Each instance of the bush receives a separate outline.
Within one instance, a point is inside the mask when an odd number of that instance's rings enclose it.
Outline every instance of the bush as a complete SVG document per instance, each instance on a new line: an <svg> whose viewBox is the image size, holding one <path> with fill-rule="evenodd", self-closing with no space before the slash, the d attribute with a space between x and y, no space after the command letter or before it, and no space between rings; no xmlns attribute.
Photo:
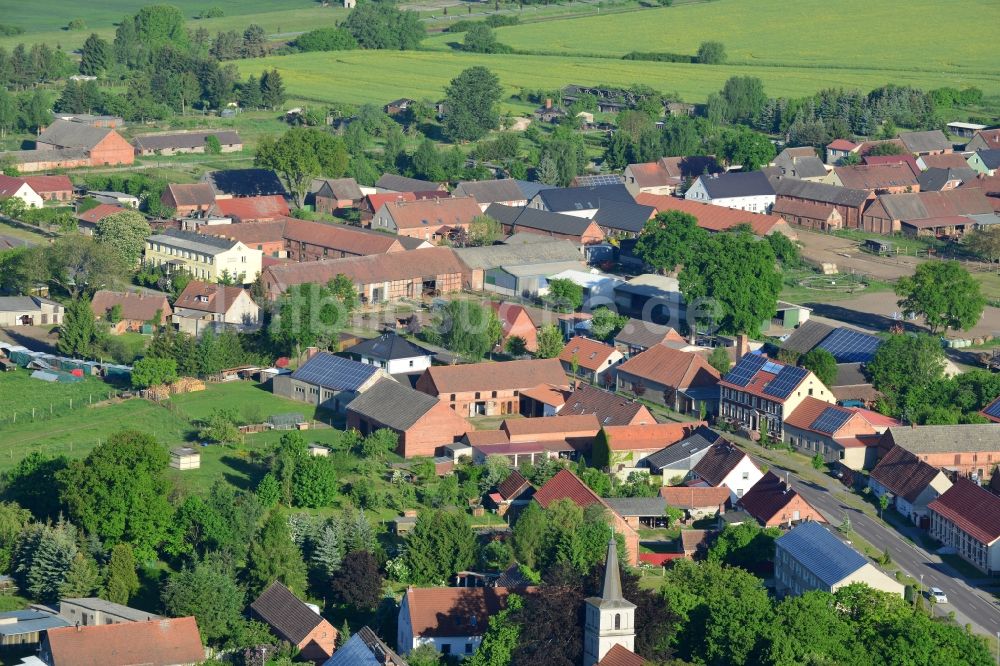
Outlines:
<svg viewBox="0 0 1000 666"><path fill-rule="evenodd" d="M623 56L623 59L628 60L663 62L690 63L695 62L695 57L688 55L665 52L644 52L632 51Z"/></svg>
<svg viewBox="0 0 1000 666"><path fill-rule="evenodd" d="M0 24L0 36L14 36L19 35L25 33L24 28L17 26L6 24Z"/></svg>
<svg viewBox="0 0 1000 666"><path fill-rule="evenodd" d="M68 24L67 28L71 31L78 31L85 30L87 27L85 20L81 18L73 18Z"/></svg>
<svg viewBox="0 0 1000 666"><path fill-rule="evenodd" d="M721 42L711 41L706 42L702 42L698 50L696 61L701 64L721 64L725 63L726 59L725 47Z"/></svg>
<svg viewBox="0 0 1000 666"><path fill-rule="evenodd" d="M517 25L520 23L519 17L515 15L510 15L494 14L486 18L485 23L491 27L497 27Z"/></svg>
<svg viewBox="0 0 1000 666"><path fill-rule="evenodd" d="M314 51L330 51L349 50L358 48L358 42L345 28L319 28L303 34L291 44L299 50L307 52Z"/></svg>
<svg viewBox="0 0 1000 666"><path fill-rule="evenodd" d="M224 12L223 9L217 6L216 6L203 10L196 18L202 19L215 18L220 18L224 16Z"/></svg>

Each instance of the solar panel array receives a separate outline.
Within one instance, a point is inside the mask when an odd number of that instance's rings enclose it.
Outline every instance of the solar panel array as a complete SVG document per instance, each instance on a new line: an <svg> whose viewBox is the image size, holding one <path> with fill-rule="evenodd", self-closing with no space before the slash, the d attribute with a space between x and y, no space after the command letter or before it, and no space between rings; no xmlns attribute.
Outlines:
<svg viewBox="0 0 1000 666"><path fill-rule="evenodd" d="M744 356L730 372L724 377L724 381L743 387L747 385L756 373L767 361L766 357L759 355L749 354Z"/></svg>
<svg viewBox="0 0 1000 666"><path fill-rule="evenodd" d="M817 522L807 521L797 526L777 540L777 546L785 550L808 571L828 585L836 584L865 565L867 561L865 557L846 544Z"/></svg>
<svg viewBox="0 0 1000 666"><path fill-rule="evenodd" d="M838 328L832 332L816 346L832 354L838 363L849 363L866 362L871 361L882 340L876 336L845 328Z"/></svg>
<svg viewBox="0 0 1000 666"><path fill-rule="evenodd" d="M986 407L983 411L986 415L996 418L1000 418L1000 396L999 398Z"/></svg>
<svg viewBox="0 0 1000 666"><path fill-rule="evenodd" d="M766 361L761 369L765 372L771 373L776 375L779 374L784 366L782 364L771 361Z"/></svg>
<svg viewBox="0 0 1000 666"><path fill-rule="evenodd" d="M783 366L779 374L764 387L763 392L768 395L782 399L787 398L803 379L807 374L808 371L802 368L791 366Z"/></svg>
<svg viewBox="0 0 1000 666"><path fill-rule="evenodd" d="M320 352L292 374L292 378L298 380L336 390L355 390L361 387L378 369L374 366L365 364L335 356L328 353Z"/></svg>
<svg viewBox="0 0 1000 666"><path fill-rule="evenodd" d="M831 434L837 431L852 416L852 412L836 408L831 406L826 408L813 422L810 426L810 429L818 432Z"/></svg>
<svg viewBox="0 0 1000 666"><path fill-rule="evenodd" d="M623 183L623 176L616 174L597 174L593 175L577 176L576 181L577 186L590 186L617 185Z"/></svg>

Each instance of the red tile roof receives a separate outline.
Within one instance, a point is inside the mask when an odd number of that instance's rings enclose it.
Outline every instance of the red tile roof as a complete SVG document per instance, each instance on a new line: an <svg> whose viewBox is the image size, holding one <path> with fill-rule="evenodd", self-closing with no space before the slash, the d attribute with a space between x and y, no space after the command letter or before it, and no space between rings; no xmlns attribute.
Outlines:
<svg viewBox="0 0 1000 666"><path fill-rule="evenodd" d="M611 346L589 338L579 336L573 338L567 342L559 356L559 360L567 364L572 364L574 357L580 368L593 372L599 370L617 350Z"/></svg>
<svg viewBox="0 0 1000 666"><path fill-rule="evenodd" d="M600 429L596 415L590 414L585 415L506 419L502 423L500 428L508 434L510 441L537 441L549 439L559 439L576 436L595 436Z"/></svg>
<svg viewBox="0 0 1000 666"><path fill-rule="evenodd" d="M444 225L455 227L467 225L475 218L483 214L475 198L467 197L423 199L412 201L399 201L393 200L385 202L384 206L398 229L438 228Z"/></svg>
<svg viewBox="0 0 1000 666"><path fill-rule="evenodd" d="M196 281L190 281L175 302L175 308L184 308L199 311L221 314L226 313L231 307L236 299L245 291L242 287L234 286L227 286Z"/></svg>
<svg viewBox="0 0 1000 666"><path fill-rule="evenodd" d="M641 193L634 198L638 204L655 207L657 213L676 210L694 215L698 221L698 226L710 231L723 231L742 224L749 224L756 235L766 235L772 233L779 224L787 227L787 223L779 216L748 212L669 196Z"/></svg>
<svg viewBox="0 0 1000 666"><path fill-rule="evenodd" d="M215 203L215 210L218 215L226 217L232 217L241 221L270 220L289 215L290 210L284 197L277 195L269 195L267 196L243 197L228 199L218 199Z"/></svg>
<svg viewBox="0 0 1000 666"><path fill-rule="evenodd" d="M535 492L534 498L543 508L547 508L552 503L558 500L567 499L582 508L595 504L604 504L598 495L593 491L581 480L568 470L562 469Z"/></svg>
<svg viewBox="0 0 1000 666"><path fill-rule="evenodd" d="M366 198L371 211L376 213L385 203L399 200L404 201L412 201L416 200L416 195L411 192L389 192L387 193L380 193L368 195Z"/></svg>
<svg viewBox="0 0 1000 666"><path fill-rule="evenodd" d="M889 164L859 165L840 167L834 169L843 186L849 188L871 190L882 189L892 187L917 187L917 179L908 165L900 163L887 163Z"/></svg>
<svg viewBox="0 0 1000 666"><path fill-rule="evenodd" d="M95 225L106 217L118 213L128 210L124 207L111 204L100 204L76 216L78 220Z"/></svg>
<svg viewBox="0 0 1000 666"><path fill-rule="evenodd" d="M604 429L609 438L609 445L612 451L658 450L675 443L685 438L696 428L701 425L705 425L705 421L681 423L660 423L644 425L606 426Z"/></svg>
<svg viewBox="0 0 1000 666"><path fill-rule="evenodd" d="M159 310L162 321L166 321L172 312L169 302L164 295L157 296L131 292L120 292L104 290L98 290L92 298L91 307L97 317L105 317L108 311L115 305L121 305L121 315L122 319L146 322L153 319Z"/></svg>
<svg viewBox="0 0 1000 666"><path fill-rule="evenodd" d="M287 218L284 221L284 238L289 241L305 243L334 249L361 256L404 250L396 236L356 228L341 224L332 224Z"/></svg>
<svg viewBox="0 0 1000 666"><path fill-rule="evenodd" d="M73 191L73 185L68 176L62 175L41 175L39 176L24 176L23 178L38 194L67 191Z"/></svg>
<svg viewBox="0 0 1000 666"><path fill-rule="evenodd" d="M195 617L184 617L150 621L92 626L62 627L48 630L46 641L53 663L59 666L133 666L137 664L144 666L172 666L180 664L198 664L206 659Z"/></svg>
<svg viewBox="0 0 1000 666"><path fill-rule="evenodd" d="M929 509L950 520L973 538L985 544L990 544L1000 538L1000 497L996 496L964 478L959 478L952 487L928 505Z"/></svg>
<svg viewBox="0 0 1000 666"><path fill-rule="evenodd" d="M488 627L489 619L504 608L508 592L507 588L468 588L446 587L422 588L409 587L405 594L405 602L408 608L413 637L438 637L482 635ZM469 620L474 617L475 623Z"/></svg>
<svg viewBox="0 0 1000 666"><path fill-rule="evenodd" d="M914 176L920 176L921 170L917 163L915 158L910 154L902 155L864 156L863 163L867 165L898 164L900 163L908 165Z"/></svg>
<svg viewBox="0 0 1000 666"><path fill-rule="evenodd" d="M926 168L968 168L969 165L965 157L960 153L945 153L933 155L925 155L920 158Z"/></svg>
<svg viewBox="0 0 1000 666"><path fill-rule="evenodd" d="M804 430L808 430L833 437L837 437L837 433L844 429L853 420L853 434L876 434L875 430L868 421L851 409L825 402L811 396L806 396L799 405L788 416L785 420L785 424ZM828 409L843 415L848 419L832 432L811 428L816 419ZM865 433L864 430L870 431Z"/></svg>
<svg viewBox="0 0 1000 666"><path fill-rule="evenodd" d="M497 493L502 499L507 500L519 495L525 489L531 486L530 482L525 479L518 470L514 470L504 481L497 485Z"/></svg>
<svg viewBox="0 0 1000 666"><path fill-rule="evenodd" d="M665 486L660 488L659 495L666 500L668 505L684 509L691 509L724 505L730 497L729 489L725 486L714 487Z"/></svg>
<svg viewBox="0 0 1000 666"><path fill-rule="evenodd" d="M210 183L179 184L171 183L166 186L175 203L180 206L209 206L215 202L216 195L214 189Z"/></svg>
<svg viewBox="0 0 1000 666"><path fill-rule="evenodd" d="M283 221L250 223L241 224L205 225L198 230L200 234L237 240L251 247L256 244L282 242L284 241L285 222Z"/></svg>
<svg viewBox="0 0 1000 666"><path fill-rule="evenodd" d="M597 666L642 666L646 663L644 658L637 655L619 644L615 644L611 648L598 663Z"/></svg>
<svg viewBox="0 0 1000 666"><path fill-rule="evenodd" d="M710 387L716 385L721 377L720 373L698 354L680 351L663 345L655 345L634 356L618 367L618 371L630 374L659 384L677 389L683 389L691 387Z"/></svg>
<svg viewBox="0 0 1000 666"><path fill-rule="evenodd" d="M547 385L540 386L520 391L520 395L524 397L530 398L543 404L555 407L560 407L564 405L571 392L568 388Z"/></svg>
<svg viewBox="0 0 1000 666"><path fill-rule="evenodd" d="M760 522L765 525L778 514L798 495L796 491L787 486L784 481L769 471L749 490L740 498L740 503L745 511Z"/></svg>
<svg viewBox="0 0 1000 666"><path fill-rule="evenodd" d="M870 473L870 477L896 495L901 496L909 502L914 502L929 484L940 474L940 470L919 459L916 455L898 446L893 446L885 456L881 459Z"/></svg>
<svg viewBox="0 0 1000 666"><path fill-rule="evenodd" d="M656 420L646 406L639 402L619 395L610 391L603 390L586 384L580 384L572 394L563 396L561 401L562 407L558 413L561 417L583 414L594 414L602 425L617 426L635 424L655 424ZM530 392L522 392L523 396Z"/></svg>
<svg viewBox="0 0 1000 666"><path fill-rule="evenodd" d="M503 335L506 337L518 321L523 318L525 323L529 325L534 326L531 316L523 306L514 303L504 302L490 301L489 305L498 316L501 322Z"/></svg>
<svg viewBox="0 0 1000 666"><path fill-rule="evenodd" d="M826 146L827 149L846 151L852 151L860 145L851 141L843 139L836 139Z"/></svg>
<svg viewBox="0 0 1000 666"><path fill-rule="evenodd" d="M535 387L546 384L556 386L568 386L568 380L559 359L532 359L491 363L487 362L449 366L433 366L427 369L418 383L428 382L436 391L435 395L475 391L508 390ZM417 252L429 252L432 250L418 250Z"/></svg>

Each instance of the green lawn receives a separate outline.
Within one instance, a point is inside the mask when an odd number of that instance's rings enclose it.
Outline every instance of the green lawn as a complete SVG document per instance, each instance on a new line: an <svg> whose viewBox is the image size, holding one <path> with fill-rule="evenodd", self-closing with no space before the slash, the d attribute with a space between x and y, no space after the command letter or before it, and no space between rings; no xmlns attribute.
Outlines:
<svg viewBox="0 0 1000 666"><path fill-rule="evenodd" d="M53 416L79 411L85 405L107 399L109 391L116 391L115 387L106 383L99 378L87 376L81 382L69 383L53 383L31 378L31 371L20 368L15 371L0 374L0 438L6 430L6 426L32 420L32 409L36 421L48 420Z"/></svg>
<svg viewBox="0 0 1000 666"><path fill-rule="evenodd" d="M315 408L306 403L288 400L274 396L270 390L251 382L236 381L218 384L208 384L206 391L202 391L176 395L169 400L174 410L184 418L195 421L208 417L215 410L221 408L231 408L236 410L237 416L248 422L261 422L271 415L282 413L298 412L311 419L315 414Z"/></svg>

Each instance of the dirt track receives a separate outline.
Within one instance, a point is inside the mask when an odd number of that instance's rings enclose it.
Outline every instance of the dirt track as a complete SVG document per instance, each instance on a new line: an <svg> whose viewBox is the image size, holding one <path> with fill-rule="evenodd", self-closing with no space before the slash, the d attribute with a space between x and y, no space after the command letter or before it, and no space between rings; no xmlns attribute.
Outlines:
<svg viewBox="0 0 1000 666"><path fill-rule="evenodd" d="M861 252L856 241L835 236L796 229L798 239L802 244L802 256L815 264L826 263L835 263L841 273L857 273L866 275L879 280L892 281L904 276L912 274L918 264L926 260L910 256L880 257Z"/></svg>

